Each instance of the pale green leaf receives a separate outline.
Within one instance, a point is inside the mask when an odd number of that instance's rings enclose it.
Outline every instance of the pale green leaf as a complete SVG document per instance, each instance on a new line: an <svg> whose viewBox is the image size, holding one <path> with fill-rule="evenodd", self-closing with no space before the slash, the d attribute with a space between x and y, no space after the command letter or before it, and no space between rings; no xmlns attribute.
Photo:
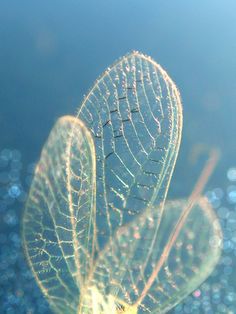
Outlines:
<svg viewBox="0 0 236 314"><path fill-rule="evenodd" d="M176 227L188 204L187 200L167 201L163 213L161 223L153 244L156 225L156 216L159 211L147 211L128 225L117 230L116 234L100 255L96 263L96 267L90 287L96 286L101 293L107 296L112 296L115 303L123 305L125 309L131 308L139 313L165 313L182 300L195 289L207 278L214 268L220 256L222 235L219 222L211 206L205 198L201 198L192 208L186 220L182 222L180 232L177 232ZM152 251L147 262L146 257L150 247L152 247Z"/></svg>
<svg viewBox="0 0 236 314"><path fill-rule="evenodd" d="M95 156L92 138L82 122L75 118L67 116L58 120L51 133L42 151L39 163L36 168L27 203L23 221L23 233L25 250L33 272L40 287L57 313L76 313L80 298L81 290L93 265L95 221L95 206L94 202L95 196ZM74 138L69 140L73 129Z"/></svg>
<svg viewBox="0 0 236 314"><path fill-rule="evenodd" d="M70 117L63 117L56 123L42 152L30 190L23 221L23 234L25 251L31 268L38 283L55 313L77 314L164 313L193 291L211 272L216 264L220 254L221 229L212 208L204 198L199 198L201 189L210 173L209 168L190 199L165 203L166 196L178 153L182 130L182 110L179 93L175 85L164 70L150 58L137 52L133 52L115 63L103 73L83 101L76 118Z"/></svg>
<svg viewBox="0 0 236 314"><path fill-rule="evenodd" d="M104 72L87 95L79 110L78 116L86 125L91 132L95 143L97 171L96 177L97 183L96 205L97 221L97 235L100 248L102 248L108 239L112 237L116 228L129 222L146 208L157 208L165 199L178 152L182 128L182 110L179 93L174 83L160 66L150 58L137 52L133 52L119 60ZM159 220L156 216L156 224L159 224ZM161 207L159 211L159 218L162 212Z"/></svg>

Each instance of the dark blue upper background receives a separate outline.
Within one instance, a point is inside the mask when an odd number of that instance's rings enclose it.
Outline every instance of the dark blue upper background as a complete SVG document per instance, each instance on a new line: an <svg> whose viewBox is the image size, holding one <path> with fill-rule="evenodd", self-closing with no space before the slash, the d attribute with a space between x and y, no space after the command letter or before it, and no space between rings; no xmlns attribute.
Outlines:
<svg viewBox="0 0 236 314"><path fill-rule="evenodd" d="M17 147L30 159L36 159L43 143L56 118L63 114L74 114L83 96L99 74L116 59L134 49L139 50L150 55L164 67L177 84L182 96L184 107L184 140L198 141L220 146L224 151L224 157L233 157L234 139L236 128L235 118L236 76L236 2L232 0L206 0L190 1L184 0L174 1L158 0L80 1L11 1L1 0L0 7L0 143L1 147Z"/></svg>

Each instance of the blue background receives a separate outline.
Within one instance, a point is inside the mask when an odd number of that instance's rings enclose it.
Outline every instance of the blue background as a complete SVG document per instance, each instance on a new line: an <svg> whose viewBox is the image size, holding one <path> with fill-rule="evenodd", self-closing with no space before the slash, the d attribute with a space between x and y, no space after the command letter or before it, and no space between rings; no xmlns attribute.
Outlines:
<svg viewBox="0 0 236 314"><path fill-rule="evenodd" d="M165 68L180 89L184 110L184 125L182 146L169 196L185 196L189 194L200 172L209 148L218 147L221 152L221 160L209 183L209 191L217 187L226 195L222 201L234 211L235 202L227 196L228 187L227 171L236 165L236 122L236 0L200 0L196 1L180 0L176 1L162 0L126 0L46 1L18 1L0 0L0 148L2 159L8 161L0 163L0 238L1 248L0 271L0 313L51 313L42 301L41 295L27 271L21 251L19 232L23 205L32 172L32 162L37 161L44 142L57 118L65 114L75 114L86 92L91 86L99 74L119 57L133 50L138 50L152 57ZM20 153L19 178L15 181L4 179L12 166L12 150L15 155ZM9 209L15 218L15 223L8 223ZM11 265L8 261L14 252L16 256ZM178 313L187 312L186 308L180 307ZM8 270L12 279L4 277ZM224 297L219 304L226 304ZM232 283L233 292L236 284ZM199 313L204 313L202 307ZM13 189L15 183L17 190Z"/></svg>

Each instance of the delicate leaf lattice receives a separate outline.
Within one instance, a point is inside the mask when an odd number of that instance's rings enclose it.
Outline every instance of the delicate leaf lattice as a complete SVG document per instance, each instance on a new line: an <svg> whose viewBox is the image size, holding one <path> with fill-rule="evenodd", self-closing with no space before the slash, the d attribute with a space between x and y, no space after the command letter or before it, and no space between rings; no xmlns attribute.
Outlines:
<svg viewBox="0 0 236 314"><path fill-rule="evenodd" d="M39 285L51 304L56 313L76 313L79 303L81 288L91 269L92 257L94 253L94 244L95 194L95 158L93 141L90 134L85 127L78 119L71 117L63 117L56 123L42 152L41 157L36 169L24 215L23 231L26 253ZM70 142L70 151L67 146L69 137L73 128L74 140Z"/></svg>
<svg viewBox="0 0 236 314"><path fill-rule="evenodd" d="M165 313L197 287L212 271L220 255L220 246L211 244L220 242L221 234L219 224L211 207L205 199L201 198L192 206L188 215L183 220L184 214L189 206L186 200L165 202L167 192L178 152L182 128L182 112L179 94L175 85L164 70L151 59L137 52L133 52L119 60L100 77L86 97L79 111L77 118L63 117L55 125L43 150L36 169L25 211L23 225L24 245L29 262L39 285L56 313Z"/></svg>

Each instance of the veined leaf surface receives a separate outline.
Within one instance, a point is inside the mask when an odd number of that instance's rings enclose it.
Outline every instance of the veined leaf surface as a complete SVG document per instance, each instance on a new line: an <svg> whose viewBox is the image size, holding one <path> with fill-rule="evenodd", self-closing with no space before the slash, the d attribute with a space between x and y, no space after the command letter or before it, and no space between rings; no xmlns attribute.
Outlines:
<svg viewBox="0 0 236 314"><path fill-rule="evenodd" d="M178 152L182 129L182 110L179 93L175 85L164 70L151 59L137 52L133 52L119 60L104 72L85 98L76 117L63 117L56 123L42 151L41 157L36 169L25 211L23 223L23 232L25 251L35 277L55 313L93 314L101 313L106 314L165 313L195 289L210 273L216 264L220 254L220 245L213 246L211 239L216 239L220 243L221 233L218 221L211 207L204 198L195 199L195 203L190 206L187 200L165 202L168 189Z"/></svg>
<svg viewBox="0 0 236 314"><path fill-rule="evenodd" d="M156 215L154 211L147 211L128 225L117 230L113 240L108 244L98 258L91 286L96 286L101 293L113 296L116 303L121 304L126 308L138 313L165 313L200 285L210 274L214 268L220 256L220 242L222 237L220 225L208 201L202 197L192 208L186 220L182 221L180 232L177 232L176 227L188 204L186 200L167 201L164 208L162 219L153 246L153 235L155 231ZM152 244L153 249L147 262L146 254ZM173 237L177 238L172 243Z"/></svg>
<svg viewBox="0 0 236 314"><path fill-rule="evenodd" d="M95 206L94 202L96 189L95 174L95 156L92 138L82 122L75 118L67 116L60 119L54 127L43 149L40 160L37 166L26 206L23 223L24 244L27 256L37 281L56 313L76 313L79 303L81 291L88 274L91 270L94 252L95 214ZM67 141L73 128L74 141Z"/></svg>
<svg viewBox="0 0 236 314"><path fill-rule="evenodd" d="M145 209L159 207L159 219L162 212L162 205L165 199L178 152L182 130L182 110L179 93L174 83L160 66L150 58L137 52L133 52L119 60L104 72L90 91L79 109L78 118L83 121L91 132L95 143L97 171L96 177L97 181L96 207L97 217L97 234L99 247L103 247L107 240L113 235L116 228L130 222L134 217ZM156 216L156 224L159 224L159 220Z"/></svg>

